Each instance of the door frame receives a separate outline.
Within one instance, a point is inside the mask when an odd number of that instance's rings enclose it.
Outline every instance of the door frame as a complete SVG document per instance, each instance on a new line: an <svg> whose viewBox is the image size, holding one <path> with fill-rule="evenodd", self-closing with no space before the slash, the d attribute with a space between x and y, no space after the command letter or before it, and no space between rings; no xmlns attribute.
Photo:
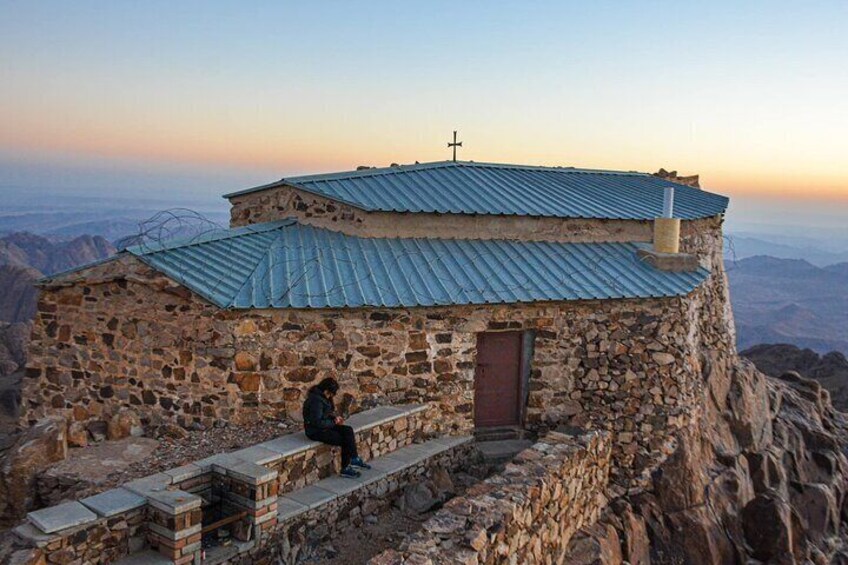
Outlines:
<svg viewBox="0 0 848 565"><path fill-rule="evenodd" d="M508 333L515 334L519 341L519 347L517 365L517 389L516 393L517 411L517 421L515 427L521 428L525 427L529 389L529 378L532 370L530 366L534 351L535 332L531 330L517 329L507 329L509 330L481 331L476 334L477 338L474 369L475 370L472 388L475 395L473 417L475 429L486 429L511 426L489 426L481 427L476 425L477 406L476 402L477 380L477 370L479 359L479 345L481 337L485 334L501 334Z"/></svg>

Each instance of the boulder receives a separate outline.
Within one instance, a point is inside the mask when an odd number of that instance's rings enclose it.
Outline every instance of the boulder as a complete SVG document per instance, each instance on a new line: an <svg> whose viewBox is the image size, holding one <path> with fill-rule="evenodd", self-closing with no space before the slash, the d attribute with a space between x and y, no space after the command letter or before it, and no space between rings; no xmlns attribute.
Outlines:
<svg viewBox="0 0 848 565"><path fill-rule="evenodd" d="M21 401L21 395L20 390L13 388L6 388L1 390L0 391L0 415L4 416L11 419L16 419L18 418Z"/></svg>
<svg viewBox="0 0 848 565"><path fill-rule="evenodd" d="M67 437L68 445L71 447L84 447L88 445L89 436L86 427L80 422L71 422L68 426Z"/></svg>
<svg viewBox="0 0 848 565"><path fill-rule="evenodd" d="M637 515L628 507L620 516L622 523L622 538L623 559L632 565L648 565L650 562L650 552L649 541L645 521L642 517Z"/></svg>
<svg viewBox="0 0 848 565"><path fill-rule="evenodd" d="M806 484L793 483L789 490L791 503L798 513L803 530L815 542L820 542L824 537L837 534L840 521L840 508L834 493L826 485L818 483Z"/></svg>
<svg viewBox="0 0 848 565"><path fill-rule="evenodd" d="M442 467L436 467L431 473L430 478L435 489L440 498L444 500L456 493L456 490L452 479L449 473Z"/></svg>
<svg viewBox="0 0 848 565"><path fill-rule="evenodd" d="M23 433L9 451L5 460L0 468L0 525L11 525L23 517L34 505L36 479L38 474L51 464L66 459L68 452L66 422L63 418L54 417L39 421Z"/></svg>
<svg viewBox="0 0 848 565"><path fill-rule="evenodd" d="M619 536L614 528L610 525L599 522L580 531L570 540L567 550L568 559L565 561L571 565L621 565L623 561Z"/></svg>
<svg viewBox="0 0 848 565"><path fill-rule="evenodd" d="M137 437L143 435L143 429L141 421L138 415L135 411L128 409L121 409L110 419L107 425L107 439L112 440L117 440L132 436Z"/></svg>
<svg viewBox="0 0 848 565"><path fill-rule="evenodd" d="M184 428L178 425L168 422L163 422L155 427L153 430L153 435L158 439L162 439L166 438L178 440L189 438L189 432Z"/></svg>
<svg viewBox="0 0 848 565"><path fill-rule="evenodd" d="M750 546L752 556L756 559L763 561L779 561L793 554L793 541L792 510L788 503L774 491L769 491L758 495L745 506L742 512L743 527L746 542Z"/></svg>
<svg viewBox="0 0 848 565"><path fill-rule="evenodd" d="M397 499L395 504L401 511L416 513L425 513L432 509L441 502L438 495L436 487L432 483L432 481L425 481L409 485Z"/></svg>
<svg viewBox="0 0 848 565"><path fill-rule="evenodd" d="M89 434L91 438L94 442L99 442L105 440L107 436L108 428L108 424L103 421L93 421L88 423L86 427Z"/></svg>

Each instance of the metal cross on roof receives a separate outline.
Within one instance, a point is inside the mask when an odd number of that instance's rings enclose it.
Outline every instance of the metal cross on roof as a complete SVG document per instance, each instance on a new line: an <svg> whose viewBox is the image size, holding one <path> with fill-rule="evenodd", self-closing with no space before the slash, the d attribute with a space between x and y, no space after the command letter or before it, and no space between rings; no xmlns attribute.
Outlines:
<svg viewBox="0 0 848 565"><path fill-rule="evenodd" d="M462 147L462 142L458 142L456 141L457 137L457 131L453 131L453 142L451 142L447 143L448 147L453 149L453 160L455 163L456 159L456 148L458 147Z"/></svg>

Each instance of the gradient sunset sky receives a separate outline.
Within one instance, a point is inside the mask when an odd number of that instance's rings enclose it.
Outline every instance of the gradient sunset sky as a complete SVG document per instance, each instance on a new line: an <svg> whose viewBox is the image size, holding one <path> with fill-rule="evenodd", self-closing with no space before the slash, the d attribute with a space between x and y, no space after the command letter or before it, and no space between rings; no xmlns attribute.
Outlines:
<svg viewBox="0 0 848 565"><path fill-rule="evenodd" d="M848 2L604 2L376 2L0 1L0 188L36 186L129 190L139 181L122 183L120 178L150 178L150 189L205 190L221 193L293 174L449 158L446 142L455 128L464 144L459 157L468 160L654 171L661 167L701 174L706 188L745 198L803 199L848 207Z"/></svg>

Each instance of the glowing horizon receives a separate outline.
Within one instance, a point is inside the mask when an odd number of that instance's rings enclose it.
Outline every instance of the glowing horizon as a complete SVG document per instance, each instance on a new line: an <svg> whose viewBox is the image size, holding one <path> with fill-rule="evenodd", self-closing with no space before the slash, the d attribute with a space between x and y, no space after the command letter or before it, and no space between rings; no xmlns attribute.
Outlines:
<svg viewBox="0 0 848 565"><path fill-rule="evenodd" d="M0 49L5 79L0 87L0 156L11 162L101 163L105 167L181 167L206 171L245 170L245 186L267 174L269 181L285 175L448 159L447 141L453 129L460 130L460 159L467 160L654 172L661 167L684 174L700 174L704 188L730 195L848 201L848 97L848 74L837 72L848 53L848 4L827 1L800 10L790 3L715 3L709 6L658 3L640 7L600 4L590 7L545 3L501 5L433 3L425 10L391 4L359 6L331 2L317 7L291 4L240 9L219 3L84 7L46 2L7 6L0 21Z"/></svg>

